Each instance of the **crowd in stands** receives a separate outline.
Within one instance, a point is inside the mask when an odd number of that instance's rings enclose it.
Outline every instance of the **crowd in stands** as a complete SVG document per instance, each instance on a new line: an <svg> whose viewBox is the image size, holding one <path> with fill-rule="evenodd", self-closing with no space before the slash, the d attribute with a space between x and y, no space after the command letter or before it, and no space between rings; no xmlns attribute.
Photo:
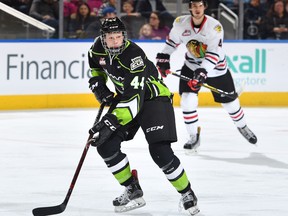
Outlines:
<svg viewBox="0 0 288 216"><path fill-rule="evenodd" d="M288 0L244 0L244 34L243 38L246 39L288 39ZM237 14L238 12L238 0L225 0L220 2L224 2L229 8Z"/></svg>
<svg viewBox="0 0 288 216"><path fill-rule="evenodd" d="M100 34L100 29L101 23L104 18L119 16L126 26L129 39L136 39L162 40L166 38L173 24L175 18L165 7L162 0L69 0L63 0L64 8L63 14L64 18L64 38L94 38ZM244 39L288 39L288 0L244 0ZM53 38L59 38L59 0L5 0L0 1L56 29ZM218 7L221 2L237 14L239 5L239 0L218 0L212 1L207 0L208 4L207 14L217 18ZM117 14L117 1L121 1L121 14Z"/></svg>

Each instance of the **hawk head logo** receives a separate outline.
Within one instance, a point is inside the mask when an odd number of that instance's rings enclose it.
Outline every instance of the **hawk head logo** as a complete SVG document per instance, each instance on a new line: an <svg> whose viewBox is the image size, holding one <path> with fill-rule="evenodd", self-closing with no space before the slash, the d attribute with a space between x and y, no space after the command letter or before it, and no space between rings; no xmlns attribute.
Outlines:
<svg viewBox="0 0 288 216"><path fill-rule="evenodd" d="M207 45L203 43L193 39L194 40L190 40L186 45L187 48L190 53L197 58L204 58L207 48Z"/></svg>

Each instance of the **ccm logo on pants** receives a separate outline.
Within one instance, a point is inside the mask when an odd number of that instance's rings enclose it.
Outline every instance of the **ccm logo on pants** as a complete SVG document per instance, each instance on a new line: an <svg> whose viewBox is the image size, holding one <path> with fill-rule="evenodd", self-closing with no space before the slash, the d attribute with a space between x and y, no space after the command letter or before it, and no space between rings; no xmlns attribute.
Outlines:
<svg viewBox="0 0 288 216"><path fill-rule="evenodd" d="M160 126L154 126L146 129L146 133L153 132L153 131L162 130L164 127L164 125Z"/></svg>

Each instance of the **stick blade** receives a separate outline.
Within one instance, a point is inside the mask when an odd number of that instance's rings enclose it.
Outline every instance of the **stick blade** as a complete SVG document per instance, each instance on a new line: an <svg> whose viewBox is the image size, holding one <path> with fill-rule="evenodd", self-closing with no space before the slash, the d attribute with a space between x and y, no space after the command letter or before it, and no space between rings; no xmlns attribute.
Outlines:
<svg viewBox="0 0 288 216"><path fill-rule="evenodd" d="M32 212L34 216L43 216L59 214L63 212L65 210L66 206L63 202L61 205L54 206L48 207L41 207L33 209Z"/></svg>

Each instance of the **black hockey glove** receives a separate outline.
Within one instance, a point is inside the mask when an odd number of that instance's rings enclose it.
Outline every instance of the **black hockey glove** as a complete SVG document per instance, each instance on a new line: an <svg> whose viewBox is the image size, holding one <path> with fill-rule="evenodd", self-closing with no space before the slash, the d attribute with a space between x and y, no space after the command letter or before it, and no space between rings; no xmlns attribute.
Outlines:
<svg viewBox="0 0 288 216"><path fill-rule="evenodd" d="M207 77L207 71L203 68L199 68L195 70L194 73L193 79L188 81L188 85L193 91L197 93L200 90L201 86L205 81Z"/></svg>
<svg viewBox="0 0 288 216"><path fill-rule="evenodd" d="M107 141L110 137L120 126L116 116L112 114L108 113L104 115L100 122L96 123L89 131L89 134L93 135L93 138L89 141L91 141L91 145L97 147L101 145Z"/></svg>
<svg viewBox="0 0 288 216"><path fill-rule="evenodd" d="M89 79L89 87L94 94L99 103L101 103L105 102L106 104L106 105L110 106L113 101L114 93L110 91L106 84L104 77L100 76L96 76Z"/></svg>
<svg viewBox="0 0 288 216"><path fill-rule="evenodd" d="M157 61L156 65L162 77L167 77L167 75L171 73L170 70L170 56L169 54L161 53L157 53L156 61Z"/></svg>

